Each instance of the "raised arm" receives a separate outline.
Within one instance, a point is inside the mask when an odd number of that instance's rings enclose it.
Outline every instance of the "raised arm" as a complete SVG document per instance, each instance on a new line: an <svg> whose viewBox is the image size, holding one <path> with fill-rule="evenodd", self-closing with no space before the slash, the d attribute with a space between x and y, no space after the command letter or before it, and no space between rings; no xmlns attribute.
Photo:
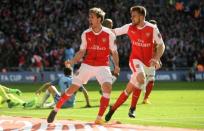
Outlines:
<svg viewBox="0 0 204 131"><path fill-rule="evenodd" d="M37 96L38 95L44 90L48 89L51 85L51 84L52 83L48 82L44 84L36 91Z"/></svg>
<svg viewBox="0 0 204 131"><path fill-rule="evenodd" d="M116 28L112 30L116 36L121 36L119 35L127 34L128 33L129 25L131 24L127 24L121 27L117 28Z"/></svg>

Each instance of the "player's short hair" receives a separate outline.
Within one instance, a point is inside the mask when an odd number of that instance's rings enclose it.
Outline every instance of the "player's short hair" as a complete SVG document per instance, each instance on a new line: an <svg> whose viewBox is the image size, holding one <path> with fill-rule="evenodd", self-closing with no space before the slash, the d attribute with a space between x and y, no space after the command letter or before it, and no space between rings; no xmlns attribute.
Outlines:
<svg viewBox="0 0 204 131"><path fill-rule="evenodd" d="M101 18L101 23L103 23L105 16L105 12L100 8L94 7L90 9L89 8L89 13L93 13L98 17L96 18Z"/></svg>
<svg viewBox="0 0 204 131"><path fill-rule="evenodd" d="M105 19L102 24L103 26L108 28L112 29L113 23L111 19Z"/></svg>
<svg viewBox="0 0 204 131"><path fill-rule="evenodd" d="M64 75L66 76L70 76L72 74L72 70L71 67L65 67L64 70Z"/></svg>
<svg viewBox="0 0 204 131"><path fill-rule="evenodd" d="M146 8L143 6L134 6L130 8L130 12L136 11L137 12L141 15L145 17L146 15Z"/></svg>
<svg viewBox="0 0 204 131"><path fill-rule="evenodd" d="M155 20L149 20L149 22L155 25L157 25L157 21Z"/></svg>

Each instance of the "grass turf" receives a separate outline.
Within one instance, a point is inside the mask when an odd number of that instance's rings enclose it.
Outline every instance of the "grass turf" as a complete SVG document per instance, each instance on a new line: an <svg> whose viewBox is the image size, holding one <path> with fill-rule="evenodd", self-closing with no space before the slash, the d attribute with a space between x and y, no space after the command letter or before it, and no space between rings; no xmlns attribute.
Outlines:
<svg viewBox="0 0 204 131"><path fill-rule="evenodd" d="M143 96L142 94L138 103L136 115L135 119L128 118L128 115L127 115L130 103L130 98L116 111L111 120L118 120L123 123L129 124L150 125L160 126L179 127L185 128L204 129L204 82L156 82L155 86L151 95L151 105L146 105L140 104L142 100ZM57 116L57 119L68 119L90 121L94 121L98 111L99 101L100 101L99 86L96 82L90 82L86 87L89 92L90 101L92 106L91 108L84 108L85 104L85 101L82 93L78 92L77 97L76 106L71 109L61 109ZM52 109L23 109L19 107L8 109L6 105L0 106L0 115L17 116L27 116L39 118L46 118L51 110ZM34 98L35 94L33 92L43 84L3 84L12 88L20 88L23 92L22 99L27 100ZM114 103L117 98L125 87L126 83L118 82L114 84L113 91L111 95L111 104ZM37 99L40 100L42 95Z"/></svg>

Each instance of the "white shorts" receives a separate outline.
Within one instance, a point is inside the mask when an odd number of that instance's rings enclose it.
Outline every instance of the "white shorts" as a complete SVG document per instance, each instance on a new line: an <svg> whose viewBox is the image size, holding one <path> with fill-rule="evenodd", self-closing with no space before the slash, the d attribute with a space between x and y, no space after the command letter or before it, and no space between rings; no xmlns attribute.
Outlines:
<svg viewBox="0 0 204 131"><path fill-rule="evenodd" d="M138 82L136 78L139 73L143 72L145 75L145 83L146 85L149 81L153 81L155 78L155 67L148 67L139 60L137 59L132 59L129 63L129 65L133 73L131 76L130 83L131 83L137 87L141 89L141 88L145 88L144 87L140 87L140 85L138 85ZM144 86L146 86L145 84Z"/></svg>
<svg viewBox="0 0 204 131"><path fill-rule="evenodd" d="M82 84L86 84L90 78L96 77L96 78L101 86L104 82L112 83L112 75L110 69L110 67L108 66L93 66L86 64L82 63L77 73L76 72L73 78L73 82L72 83L78 86L81 86Z"/></svg>

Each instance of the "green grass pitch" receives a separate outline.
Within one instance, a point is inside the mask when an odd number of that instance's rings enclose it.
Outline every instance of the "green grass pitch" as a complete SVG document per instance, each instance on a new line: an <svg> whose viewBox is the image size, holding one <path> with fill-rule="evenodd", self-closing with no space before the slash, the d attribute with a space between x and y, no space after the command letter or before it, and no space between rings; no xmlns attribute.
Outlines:
<svg viewBox="0 0 204 131"><path fill-rule="evenodd" d="M143 93L140 97L139 103L137 107L136 118L134 119L129 118L127 115L130 103L130 97L116 112L113 116L111 120L118 120L122 122L127 124L148 125L161 126L178 127L185 128L204 129L204 82L156 82L155 86L152 93L150 97L152 104L150 105L145 105L141 104ZM83 108L85 105L85 101L82 93L80 92L77 93L77 97L76 106L71 109L61 109L57 116L57 119L68 119L88 121L94 121L98 111L99 102L100 98L99 89L99 85L95 82L91 82L85 86L89 92L90 101L92 106L91 108ZM6 105L1 105L0 110L0 115L17 116L28 116L38 118L46 118L51 110L52 109L23 109L19 107L8 109ZM26 100L30 100L35 97L34 91L42 85L39 83L37 84L3 84L9 87L21 89L23 92L22 99ZM112 104L117 98L121 92L125 87L126 83L118 82L114 84L110 103ZM42 95L41 94L38 98L39 101L41 99Z"/></svg>

